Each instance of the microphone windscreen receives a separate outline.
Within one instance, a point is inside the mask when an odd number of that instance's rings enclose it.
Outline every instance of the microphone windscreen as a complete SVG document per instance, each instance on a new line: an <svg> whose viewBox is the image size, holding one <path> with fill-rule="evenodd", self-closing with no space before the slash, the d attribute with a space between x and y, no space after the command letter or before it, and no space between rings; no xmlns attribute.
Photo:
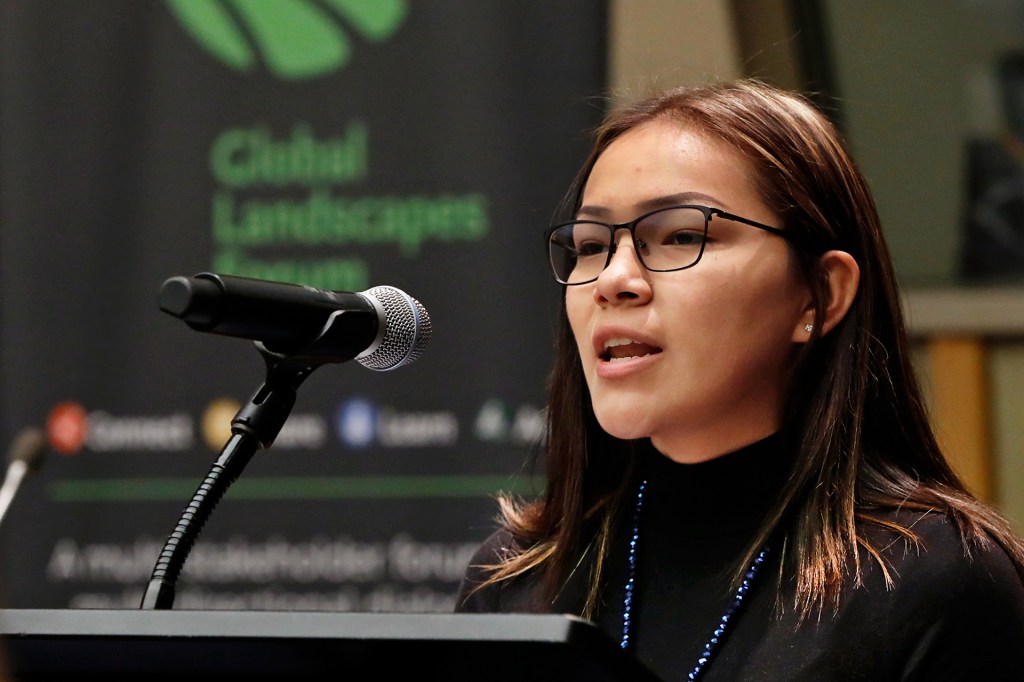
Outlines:
<svg viewBox="0 0 1024 682"><path fill-rule="evenodd" d="M384 334L380 344L370 353L356 358L359 363L368 368L377 371L386 371L407 365L419 358L429 341L432 333L432 324L428 313L420 302L399 289L389 286L378 286L361 293L374 300L383 311Z"/></svg>
<svg viewBox="0 0 1024 682"><path fill-rule="evenodd" d="M39 467L48 445L46 435L39 427L29 427L24 429L18 434L8 450L8 463L20 461L26 464L29 470L33 470Z"/></svg>

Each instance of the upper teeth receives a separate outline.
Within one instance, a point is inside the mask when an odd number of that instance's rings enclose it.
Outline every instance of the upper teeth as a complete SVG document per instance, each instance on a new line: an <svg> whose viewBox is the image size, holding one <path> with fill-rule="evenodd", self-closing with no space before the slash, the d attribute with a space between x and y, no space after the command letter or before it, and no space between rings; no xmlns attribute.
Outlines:
<svg viewBox="0 0 1024 682"><path fill-rule="evenodd" d="M613 347L632 344L637 342L632 339L624 337L620 337L607 340L604 345L605 349Z"/></svg>

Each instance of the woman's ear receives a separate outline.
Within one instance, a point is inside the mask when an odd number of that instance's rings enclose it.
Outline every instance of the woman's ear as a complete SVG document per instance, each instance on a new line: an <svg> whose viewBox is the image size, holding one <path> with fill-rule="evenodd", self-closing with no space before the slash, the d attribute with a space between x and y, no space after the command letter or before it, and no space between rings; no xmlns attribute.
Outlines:
<svg viewBox="0 0 1024 682"><path fill-rule="evenodd" d="M844 317L854 301L859 286L860 270L854 257L845 251L831 250L821 256L820 261L827 276L829 295L823 318L820 322L822 329L814 330L814 309L812 305L806 310L794 335L794 341L806 342L816 330L822 336L831 331Z"/></svg>

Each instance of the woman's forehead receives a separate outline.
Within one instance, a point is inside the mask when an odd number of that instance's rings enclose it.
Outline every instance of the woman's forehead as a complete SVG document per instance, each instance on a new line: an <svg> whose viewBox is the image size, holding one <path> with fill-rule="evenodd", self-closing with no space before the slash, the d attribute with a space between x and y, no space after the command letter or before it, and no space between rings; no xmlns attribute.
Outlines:
<svg viewBox="0 0 1024 682"><path fill-rule="evenodd" d="M737 209L736 204L748 196L758 196L752 165L740 152L725 142L694 128L676 122L657 119L631 129L612 142L596 160L581 193L581 206L600 212L606 210L616 211L627 210L641 212L672 203L701 203L727 209Z"/></svg>

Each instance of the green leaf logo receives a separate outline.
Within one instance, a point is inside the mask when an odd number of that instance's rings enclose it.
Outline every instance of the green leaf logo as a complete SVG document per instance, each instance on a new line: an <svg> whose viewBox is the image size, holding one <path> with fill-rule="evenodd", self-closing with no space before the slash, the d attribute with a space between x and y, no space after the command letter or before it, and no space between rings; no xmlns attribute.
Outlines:
<svg viewBox="0 0 1024 682"><path fill-rule="evenodd" d="M378 42L390 38L408 14L406 0L167 0L168 7L187 31L201 44L225 64L242 71L251 71L262 61L271 72L282 79L295 80L317 77L339 69L350 60L353 47L348 31L356 32L367 40Z"/></svg>

